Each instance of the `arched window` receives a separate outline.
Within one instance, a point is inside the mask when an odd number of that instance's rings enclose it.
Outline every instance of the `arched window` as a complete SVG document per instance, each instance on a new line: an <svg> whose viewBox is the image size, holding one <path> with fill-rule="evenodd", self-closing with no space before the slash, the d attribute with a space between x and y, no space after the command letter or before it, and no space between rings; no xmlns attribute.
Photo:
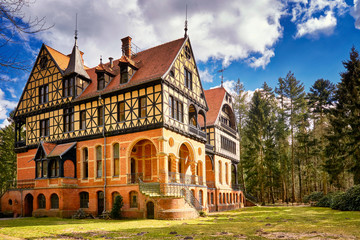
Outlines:
<svg viewBox="0 0 360 240"><path fill-rule="evenodd" d="M221 204L222 203L221 199L222 197L221 193L219 193L219 204Z"/></svg>
<svg viewBox="0 0 360 240"><path fill-rule="evenodd" d="M238 201L238 195L236 193L235 198L235 203L239 202Z"/></svg>
<svg viewBox="0 0 360 240"><path fill-rule="evenodd" d="M214 204L214 194L215 193L211 192L211 204Z"/></svg>
<svg viewBox="0 0 360 240"><path fill-rule="evenodd" d="M223 204L226 204L226 196L224 192L222 197L223 201Z"/></svg>
<svg viewBox="0 0 360 240"><path fill-rule="evenodd" d="M137 192L133 191L132 192L131 191L129 195L130 199L130 208L137 208L138 206L138 196Z"/></svg>
<svg viewBox="0 0 360 240"><path fill-rule="evenodd" d="M113 145L113 164L114 170L113 175L115 176L119 176L120 169L119 162L119 144L117 143Z"/></svg>
<svg viewBox="0 0 360 240"><path fill-rule="evenodd" d="M83 178L86 179L88 178L88 148L84 148L83 151Z"/></svg>
<svg viewBox="0 0 360 240"><path fill-rule="evenodd" d="M88 208L89 206L89 193L87 192L81 192L80 195L80 208Z"/></svg>
<svg viewBox="0 0 360 240"><path fill-rule="evenodd" d="M119 192L116 191L112 193L112 205L114 205L116 197L120 195Z"/></svg>
<svg viewBox="0 0 360 240"><path fill-rule="evenodd" d="M51 209L58 209L59 207L59 200L58 195L54 193L55 194L52 194L50 199L51 201Z"/></svg>
<svg viewBox="0 0 360 240"><path fill-rule="evenodd" d="M46 199L44 195L43 194L39 194L37 198L38 202L38 208L41 209L45 209L46 207Z"/></svg>
<svg viewBox="0 0 360 240"><path fill-rule="evenodd" d="M203 206L203 192L201 189L199 192L199 201L201 206Z"/></svg>
<svg viewBox="0 0 360 240"><path fill-rule="evenodd" d="M229 180L228 167L228 163L225 163L225 173L226 183L229 184Z"/></svg>
<svg viewBox="0 0 360 240"><path fill-rule="evenodd" d="M102 148L101 146L97 146L96 149L96 177L98 178L102 177Z"/></svg>

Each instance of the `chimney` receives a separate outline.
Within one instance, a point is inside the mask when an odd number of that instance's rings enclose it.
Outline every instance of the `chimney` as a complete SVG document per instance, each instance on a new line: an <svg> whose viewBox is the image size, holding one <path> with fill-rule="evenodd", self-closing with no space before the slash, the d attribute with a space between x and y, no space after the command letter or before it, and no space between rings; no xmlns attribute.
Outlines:
<svg viewBox="0 0 360 240"><path fill-rule="evenodd" d="M113 57L109 57L110 67L111 68L113 68Z"/></svg>
<svg viewBox="0 0 360 240"><path fill-rule="evenodd" d="M122 39L121 38L122 44L122 54L126 56L127 57L131 58L131 42L132 38L129 36L127 37L126 37Z"/></svg>

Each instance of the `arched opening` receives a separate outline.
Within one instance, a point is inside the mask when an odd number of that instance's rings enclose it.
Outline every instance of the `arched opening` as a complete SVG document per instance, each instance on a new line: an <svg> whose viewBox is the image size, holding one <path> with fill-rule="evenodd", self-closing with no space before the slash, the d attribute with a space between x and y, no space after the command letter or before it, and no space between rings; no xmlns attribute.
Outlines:
<svg viewBox="0 0 360 240"><path fill-rule="evenodd" d="M101 215L103 213L104 209L104 192L100 191L98 191L97 194L97 211L98 215Z"/></svg>
<svg viewBox="0 0 360 240"><path fill-rule="evenodd" d="M189 125L195 127L195 129L198 125L197 116L197 111L194 105L192 103L189 107L189 113L188 111L189 119Z"/></svg>
<svg viewBox="0 0 360 240"><path fill-rule="evenodd" d="M50 198L51 204L51 209L59 209L59 198L57 194L53 193Z"/></svg>
<svg viewBox="0 0 360 240"><path fill-rule="evenodd" d="M112 206L114 206L115 201L116 197L120 195L119 192L115 191L113 192L112 193Z"/></svg>
<svg viewBox="0 0 360 240"><path fill-rule="evenodd" d="M195 178L196 172L194 159L194 155L192 150L191 147L184 143L180 146L179 153L179 170L181 183L191 184L195 184Z"/></svg>
<svg viewBox="0 0 360 240"><path fill-rule="evenodd" d="M223 194L219 193L219 204L223 203L222 202L222 195Z"/></svg>
<svg viewBox="0 0 360 240"><path fill-rule="evenodd" d="M145 216L149 219L154 219L154 203L152 201L148 201L150 202L147 202L146 207L147 212L147 216Z"/></svg>
<svg viewBox="0 0 360 240"><path fill-rule="evenodd" d="M218 162L219 176L219 182L221 185L223 181L222 180L222 162L220 161Z"/></svg>
<svg viewBox="0 0 360 240"><path fill-rule="evenodd" d="M201 130L205 132L206 130L206 115L204 111L203 110L199 110L198 114L197 116L199 125L201 129Z"/></svg>
<svg viewBox="0 0 360 240"><path fill-rule="evenodd" d="M25 197L24 216L26 217L30 217L32 216L33 208L33 197L30 193L26 195Z"/></svg>
<svg viewBox="0 0 360 240"><path fill-rule="evenodd" d="M156 180L152 177L157 174L158 170L157 169L157 152L154 144L149 140L144 139L137 142L132 148L130 155L130 178L132 181L132 183L137 182L139 178L145 181L149 181Z"/></svg>
<svg viewBox="0 0 360 240"><path fill-rule="evenodd" d="M226 104L225 103L222 109L220 118L221 124L231 128L234 130L236 130L235 120L235 116L230 106Z"/></svg>
<svg viewBox="0 0 360 240"><path fill-rule="evenodd" d="M44 195L43 194L39 194L37 198L38 205L38 209L45 209L46 207L46 199Z"/></svg>
<svg viewBox="0 0 360 240"><path fill-rule="evenodd" d="M202 207L203 205L203 192L201 189L199 192L199 202Z"/></svg>
<svg viewBox="0 0 360 240"><path fill-rule="evenodd" d="M130 208L137 208L138 206L138 193L135 191L131 191L129 194L130 204Z"/></svg>
<svg viewBox="0 0 360 240"><path fill-rule="evenodd" d="M203 185L203 165L201 161L198 161L197 167L198 183L201 185Z"/></svg>
<svg viewBox="0 0 360 240"><path fill-rule="evenodd" d="M214 204L214 194L215 193L211 192L211 204Z"/></svg>
<svg viewBox="0 0 360 240"><path fill-rule="evenodd" d="M225 178L226 184L229 184L229 174L228 167L228 163L225 163Z"/></svg>

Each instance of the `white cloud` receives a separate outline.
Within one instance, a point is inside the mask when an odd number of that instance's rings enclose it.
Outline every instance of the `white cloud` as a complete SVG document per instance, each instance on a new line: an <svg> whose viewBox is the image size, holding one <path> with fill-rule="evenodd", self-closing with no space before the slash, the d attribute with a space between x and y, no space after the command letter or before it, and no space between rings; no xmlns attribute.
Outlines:
<svg viewBox="0 0 360 240"><path fill-rule="evenodd" d="M182 37L184 33L185 5L183 0L168 1L146 0L131 1L121 0L93 1L89 2L84 0L73 1L69 0L53 1L38 0L25 9L30 16L47 16L48 25L55 23L54 27L47 31L39 33L38 37L54 48L66 54L70 53L74 41L73 37L75 21L75 14L78 13L79 45L80 49L85 52L85 63L90 66L96 66L99 62L99 56L102 55L105 59L111 56L117 58L121 56L121 38L130 35L140 48L144 49ZM222 61L224 67L235 60L251 58L254 53L262 59L282 36L283 30L279 20L285 13L285 3L280 0L258 0L254 1L242 0L234 0L225 2L218 0L201 0L188 2L188 22L189 33L197 60L206 61L211 58ZM269 61L264 61L262 67Z"/></svg>
<svg viewBox="0 0 360 240"><path fill-rule="evenodd" d="M236 81L232 80L225 80L223 83L223 87L232 95L236 95L235 89L236 83ZM212 89L220 87L222 85L218 85L216 86L209 88Z"/></svg>
<svg viewBox="0 0 360 240"><path fill-rule="evenodd" d="M16 82L19 80L16 76L15 78L9 76L5 74L1 74L0 72L0 79L1 81L12 82Z"/></svg>
<svg viewBox="0 0 360 240"><path fill-rule="evenodd" d="M10 125L10 123L8 119L6 119L0 124L0 128L3 128L9 125Z"/></svg>
<svg viewBox="0 0 360 240"><path fill-rule="evenodd" d="M329 11L328 11L325 16L321 16L318 18L311 18L309 19L305 22L297 25L297 32L295 37L297 38L301 37L305 35L317 36L322 33L325 35L331 35L337 23L337 21L333 14L333 12Z"/></svg>
<svg viewBox="0 0 360 240"><path fill-rule="evenodd" d="M213 82L213 76L210 72L209 74L209 69L206 68L204 71L200 70L199 69L200 78L202 82Z"/></svg>
<svg viewBox="0 0 360 240"><path fill-rule="evenodd" d="M354 0L354 6L351 10L351 15L354 17L355 21L355 28L360 29L360 0Z"/></svg>
<svg viewBox="0 0 360 240"><path fill-rule="evenodd" d="M10 101L3 98L5 98L5 94L0 88L0 119L7 119L8 117L8 112L14 110L16 107L17 106L17 102L15 101Z"/></svg>
<svg viewBox="0 0 360 240"><path fill-rule="evenodd" d="M9 91L7 92L10 92L12 98L17 98L18 97L15 93L15 92L14 88L10 87L6 89Z"/></svg>
<svg viewBox="0 0 360 240"><path fill-rule="evenodd" d="M274 50L272 50L268 49L262 56L258 58L252 57L249 60L249 65L254 68L258 68L260 67L264 69L265 69L266 65L270 62L270 58L274 56L275 56Z"/></svg>

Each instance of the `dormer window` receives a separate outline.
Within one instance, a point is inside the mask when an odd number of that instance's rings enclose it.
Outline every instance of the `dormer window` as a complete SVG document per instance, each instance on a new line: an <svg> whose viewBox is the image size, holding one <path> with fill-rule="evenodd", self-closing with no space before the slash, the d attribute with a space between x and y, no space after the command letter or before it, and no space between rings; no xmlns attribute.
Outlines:
<svg viewBox="0 0 360 240"><path fill-rule="evenodd" d="M100 73L98 73L98 90L101 90L105 88L105 79L104 75L106 75L102 72Z"/></svg>
<svg viewBox="0 0 360 240"><path fill-rule="evenodd" d="M126 66L121 66L121 77L120 82L121 84L129 82L128 81L128 67Z"/></svg>

